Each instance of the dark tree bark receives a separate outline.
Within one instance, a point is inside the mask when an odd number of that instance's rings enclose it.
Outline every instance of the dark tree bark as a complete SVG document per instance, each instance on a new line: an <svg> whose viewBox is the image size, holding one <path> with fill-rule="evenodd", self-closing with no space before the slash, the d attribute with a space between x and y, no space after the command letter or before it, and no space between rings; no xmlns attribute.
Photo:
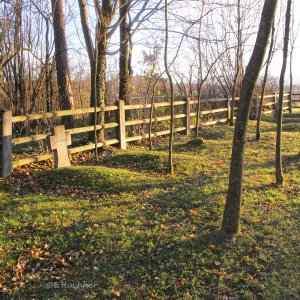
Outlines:
<svg viewBox="0 0 300 300"><path fill-rule="evenodd" d="M164 63L167 76L169 80L170 87L170 91L171 103L170 102L171 108L171 119L170 126L169 147L169 173L173 175L173 145L174 125L174 86L173 82L172 77L169 71L168 58L167 53L168 55L168 46L169 34L168 29L169 31L168 20L168 2L169 1L165 0L165 28L166 34L165 38L164 59Z"/></svg>
<svg viewBox="0 0 300 300"><path fill-rule="evenodd" d="M102 4L100 7L98 0L95 3L98 5L96 6L98 17L98 26L96 42L97 52L97 57L95 58L97 61L96 66L96 101L98 106L105 106L106 104L105 98L106 94L106 68L107 64L106 60L108 45L108 41L110 34L109 29L111 25L112 20L115 15L118 3L118 1L116 0L114 2L110 0L102 0ZM99 116L99 123L102 124L104 123L104 113L100 111ZM104 140L104 130L100 130L99 136L100 140Z"/></svg>
<svg viewBox="0 0 300 300"><path fill-rule="evenodd" d="M242 84L240 100L238 109L233 141L230 172L228 190L221 230L222 236L226 238L234 238L240 231L240 214L242 190L243 168L245 143L251 103L254 88L262 65L272 26L278 0L265 0L260 23L255 45L253 52L246 70Z"/></svg>
<svg viewBox="0 0 300 300"><path fill-rule="evenodd" d="M234 80L233 87L232 97L231 108L231 114L229 122L230 126L234 126L234 113L235 107L236 97L238 93L238 87L239 79L241 75L242 54L242 41L241 20L241 0L237 0L237 27L238 25L237 34L237 41L236 62L236 67Z"/></svg>
<svg viewBox="0 0 300 300"><path fill-rule="evenodd" d="M290 80L289 97L289 113L292 113L292 101L293 85L293 49L291 49L290 54L290 62L289 60L290 68L290 72L289 76Z"/></svg>
<svg viewBox="0 0 300 300"><path fill-rule="evenodd" d="M46 29L45 39L46 47L46 56L45 60L46 76L45 84L46 98L46 108L47 112L50 112L52 109L51 87L52 82L51 81L52 74L51 70L50 61L50 44L49 40L50 26L50 19L48 16L46 19L45 17Z"/></svg>
<svg viewBox="0 0 300 300"><path fill-rule="evenodd" d="M275 25L273 21L272 33L271 37L270 46L268 54L264 76L263 80L259 106L257 119L256 134L256 139L257 141L260 140L260 125L262 112L263 106L264 96L266 84L267 83L268 73L269 68L272 58L274 45L275 29Z"/></svg>
<svg viewBox="0 0 300 300"><path fill-rule="evenodd" d="M95 50L93 45L93 41L91 35L88 18L88 13L86 4L86 0L78 0L79 7L80 11L81 23L85 41L86 46L90 64L91 69L92 68L94 68L95 64Z"/></svg>
<svg viewBox="0 0 300 300"><path fill-rule="evenodd" d="M88 18L88 13L86 4L86 0L78 0L79 7L80 11L81 23L85 41L87 51L89 59L91 76L90 86L91 90L90 95L90 107L95 107L96 103L97 103L96 98L96 58L95 50L90 30ZM92 113L89 117L89 123L90 125L94 125L96 116ZM94 140L95 139L95 135L91 134L90 135L90 140Z"/></svg>
<svg viewBox="0 0 300 300"><path fill-rule="evenodd" d="M99 29L99 34L97 38L97 44L96 46L98 50L97 64L96 77L96 92L97 104L101 106L105 105L106 83L106 57L108 45L107 30L108 23L103 20L103 21L98 23Z"/></svg>
<svg viewBox="0 0 300 300"><path fill-rule="evenodd" d="M276 186L279 187L283 185L284 177L283 179L282 164L281 148L282 136L282 118L283 110L284 86L286 69L287 65L289 46L290 29L291 15L291 8L292 0L287 0L287 6L285 24L284 46L283 53L283 60L279 84L279 95L277 111L277 126L276 149L276 164L275 162L276 170Z"/></svg>
<svg viewBox="0 0 300 300"><path fill-rule="evenodd" d="M130 8L131 0L120 0L120 49L119 72L119 99L124 100L127 105L129 101L129 83L130 79L129 64L129 47L130 33L130 29L129 25L127 21L127 16Z"/></svg>
<svg viewBox="0 0 300 300"><path fill-rule="evenodd" d="M52 7L53 21L54 36L55 48L55 55L56 65L57 79L60 101L60 108L63 110L74 109L74 104L69 72L68 58L66 38L65 29L65 19L63 5L62 0L51 0ZM73 116L62 117L62 121L66 128L70 128L73 127Z"/></svg>

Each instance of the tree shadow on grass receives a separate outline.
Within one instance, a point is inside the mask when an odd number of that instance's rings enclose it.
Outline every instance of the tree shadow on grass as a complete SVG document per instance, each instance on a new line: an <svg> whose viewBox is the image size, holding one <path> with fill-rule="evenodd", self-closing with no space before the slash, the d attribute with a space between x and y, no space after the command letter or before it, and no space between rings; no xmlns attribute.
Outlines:
<svg viewBox="0 0 300 300"><path fill-rule="evenodd" d="M150 177L140 173L122 169L102 167L96 166L98 167L85 167L81 168L75 167L53 170L45 173L37 179L41 186L46 188L53 189L58 185L66 186L83 187L90 188L96 192L108 194L132 193L137 193L143 190L147 190L157 188L163 188L169 185L164 178L154 176Z"/></svg>
<svg viewBox="0 0 300 300"><path fill-rule="evenodd" d="M234 128L232 127L225 126L220 127L222 126L217 127L218 130L215 129L217 128L208 128L200 132L200 136L207 140L217 140L232 139L232 136Z"/></svg>
<svg viewBox="0 0 300 300"><path fill-rule="evenodd" d="M300 151L298 154L292 155L284 155L283 158L283 165L286 167L292 165L298 165L298 169L300 166Z"/></svg>
<svg viewBox="0 0 300 300"><path fill-rule="evenodd" d="M119 168L127 168L132 170L141 171L153 172L160 173L167 173L167 156L156 153L149 153L140 151L142 152L137 152L117 153L113 155L104 158L101 162L104 166Z"/></svg>
<svg viewBox="0 0 300 300"><path fill-rule="evenodd" d="M22 221L12 237L7 235L7 243L11 239L19 239L19 244L27 247L18 247L13 257L15 263L22 256L29 260L21 277L36 275L14 293L15 299L49 298L64 299L110 299L114 297L112 291L120 291L122 299L145 299L157 294L163 299L184 299L188 292L192 292L195 299L215 299L219 292L219 287L225 283L222 277L228 265L232 264L226 284L237 292L245 287L245 274L257 271L251 264L243 261L242 254L247 256L249 245L246 241L242 251L237 247L220 244L217 233L220 223L225 195L224 184L219 179L212 181L203 175L196 179L192 178L184 182L162 185L151 182L150 187L161 188L158 192L139 197L143 191L149 190L149 186L136 186L144 183L146 179L152 181L147 175L122 170L121 176L128 186L133 179L133 189L121 184L120 189L126 192L135 193L136 187L138 192L132 200L126 203L119 193L108 209L100 204L95 207L84 205L78 208L78 215L74 214L75 206L70 208L68 204L72 196L59 206L55 202L58 198L46 195L44 201L50 202L51 206L41 205L38 209L27 194L27 209L19 211L15 205L11 214ZM107 186L117 187L121 182L115 182L120 171L103 167L98 169L87 167L84 173L79 167L46 172L43 176L55 182L60 182L63 177L74 186L81 184L82 177L87 177L85 185L92 185L93 189L109 192ZM31 256L27 249L40 248L46 243L50 246L47 250L50 254L41 261ZM93 284L94 288L55 288L54 282L71 284L75 286L79 283ZM53 267L53 259L59 253L68 265L64 265L59 261ZM42 220L37 221L40 214L48 223L42 228L37 227ZM69 254L72 250L76 252L83 251L77 258ZM13 285L10 278L15 275L11 272L5 284ZM241 267L242 271L237 280L235 275ZM252 240L250 246L257 245ZM74 176L75 170L78 175Z"/></svg>
<svg viewBox="0 0 300 300"><path fill-rule="evenodd" d="M197 138L191 138L182 142L177 143L173 145L173 153L190 153L201 154L198 152L200 152L206 149L205 142L201 137ZM156 149L158 151L168 151L169 147L170 146L163 145L161 146L156 146L155 150Z"/></svg>
<svg viewBox="0 0 300 300"><path fill-rule="evenodd" d="M292 122L296 122L300 121L300 113L294 113L290 114L288 113L284 113L283 116L283 124L291 123ZM262 121L276 124L276 117L272 116L274 115L270 115L268 116L266 115L262 117Z"/></svg>
<svg viewBox="0 0 300 300"><path fill-rule="evenodd" d="M139 299L147 297L157 289L167 297L176 295L178 291L177 281L184 276L187 280L180 288L180 294L193 288L195 279L200 277L199 270L215 268L214 263L207 259L210 244L218 244L215 234L219 217L213 208L214 204L206 199L205 194L201 195L201 189L196 193L191 192L189 185L181 185L149 198L143 199L123 208L132 212L127 216L108 216L105 220L101 218L92 221L83 217L72 224L67 226L63 223L54 226L50 224L39 230L28 223L22 225L22 232L32 235L32 242L28 247L35 247L40 248L45 241L50 247L46 250L51 254L40 261L30 256L28 252L19 249L15 259L22 255L29 259L22 276L30 275L35 267L34 274L39 275L28 282L13 295L17 298L28 299L34 295L40 298L45 297L79 297L112 298L111 290L120 290L126 299ZM71 288L55 288L54 281L72 283L82 282L98 284L92 290ZM50 215L55 210L58 215L64 207L58 208L52 207L39 210L39 214ZM57 264L54 268L51 262L59 252L68 265ZM209 281L209 289L198 294L212 293L218 281L216 277ZM85 252L80 257L70 260L70 250ZM89 211L88 207L81 207L83 213L97 215L95 210ZM35 206L30 206L26 214L35 216ZM190 214L190 208L199 209L199 213L195 215ZM21 231L15 233L16 238L25 239ZM115 210L121 210L119 204L115 203ZM143 209L136 208L138 203ZM201 213L207 209L207 214ZM133 289L136 294L132 297ZM38 242L33 242L39 237ZM198 207L194 206L197 201ZM202 283L203 287L207 285Z"/></svg>
<svg viewBox="0 0 300 300"><path fill-rule="evenodd" d="M282 131L285 132L299 132L300 130L300 122L298 123L289 123L285 124L283 123L282 127ZM276 129L274 128L265 128L264 130L263 128L263 133L275 132Z"/></svg>
<svg viewBox="0 0 300 300"><path fill-rule="evenodd" d="M16 175L12 178L6 181L4 185L5 189L18 196L22 196L30 194L49 194L63 196L71 196L75 198L81 198L86 196L93 199L93 195L100 199L103 195L118 195L124 193L130 193L137 194L144 191L160 188L168 188L168 186L176 183L178 179L160 176L145 174L124 169L112 168L101 166L76 166L74 167L64 168L34 173L32 176L23 175Z"/></svg>
<svg viewBox="0 0 300 300"><path fill-rule="evenodd" d="M296 113L294 112L291 114L284 114L284 119L294 119L298 118L300 121L300 113Z"/></svg>

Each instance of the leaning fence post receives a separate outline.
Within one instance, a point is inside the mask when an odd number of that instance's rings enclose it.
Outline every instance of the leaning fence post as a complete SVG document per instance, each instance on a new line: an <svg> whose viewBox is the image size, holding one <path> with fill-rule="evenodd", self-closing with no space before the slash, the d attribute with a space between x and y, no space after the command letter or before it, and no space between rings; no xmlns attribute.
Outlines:
<svg viewBox="0 0 300 300"><path fill-rule="evenodd" d="M188 97L186 98L185 109L185 119L186 135L190 135L190 114L191 110L190 105L190 99L191 101L190 97Z"/></svg>
<svg viewBox="0 0 300 300"><path fill-rule="evenodd" d="M230 122L231 116L231 108L230 99L229 95L226 95L227 112L227 124L231 123Z"/></svg>
<svg viewBox="0 0 300 300"><path fill-rule="evenodd" d="M12 112L3 110L1 112L0 110L1 124L1 152L0 156L1 162L1 177L5 178L6 177L10 176L12 173Z"/></svg>
<svg viewBox="0 0 300 300"><path fill-rule="evenodd" d="M118 104L118 124L119 122L118 131L119 145L120 149L125 150L126 148L126 134L125 115L125 103L123 100L119 100Z"/></svg>

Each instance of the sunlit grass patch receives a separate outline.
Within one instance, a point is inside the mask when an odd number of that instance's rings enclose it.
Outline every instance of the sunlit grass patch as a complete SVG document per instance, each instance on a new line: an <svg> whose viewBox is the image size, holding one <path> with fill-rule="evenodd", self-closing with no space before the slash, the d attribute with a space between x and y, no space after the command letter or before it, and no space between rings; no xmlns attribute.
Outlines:
<svg viewBox="0 0 300 300"><path fill-rule="evenodd" d="M202 129L201 134L204 144L191 143L189 137L178 136L175 141L174 152L175 176L166 175L168 154L167 139L155 140L153 151L141 146L130 146L128 151L111 151L95 166L92 162L64 169L24 172L1 182L0 205L1 212L0 233L0 287L3 293L1 298L28 299L221 299L225 297L238 297L242 299L299 299L299 212L300 198L299 131L291 130L283 133L283 156L285 175L285 186L279 190L274 187L275 125L271 118L262 122L262 140L255 142L255 121L251 121L246 145L242 216L242 234L235 243L220 244L216 234L221 223L227 188L233 127L222 126Z"/></svg>

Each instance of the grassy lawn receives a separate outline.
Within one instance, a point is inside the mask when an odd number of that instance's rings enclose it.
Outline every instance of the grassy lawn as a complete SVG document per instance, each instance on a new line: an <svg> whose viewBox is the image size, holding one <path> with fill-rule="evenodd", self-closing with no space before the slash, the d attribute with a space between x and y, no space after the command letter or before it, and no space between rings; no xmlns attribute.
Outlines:
<svg viewBox="0 0 300 300"><path fill-rule="evenodd" d="M14 299L294 299L300 299L299 233L300 225L300 164L298 155L300 142L300 109L291 115L285 114L283 138L285 185L281 190L274 187L275 125L272 117L265 118L262 124L263 132L261 142L255 142L255 122L251 120L247 143L242 218L242 235L233 243L219 243L216 233L220 226L226 194L233 129L226 126L206 128L201 132L205 144L190 143L187 137L177 135L174 156L176 175L170 176L165 174L167 158L166 140L156 141L156 151L149 151L146 146L132 146L125 152L107 148L98 165L86 158L85 162L69 168L56 170L39 165L18 169L12 178L0 182L0 280L1 298Z"/></svg>

